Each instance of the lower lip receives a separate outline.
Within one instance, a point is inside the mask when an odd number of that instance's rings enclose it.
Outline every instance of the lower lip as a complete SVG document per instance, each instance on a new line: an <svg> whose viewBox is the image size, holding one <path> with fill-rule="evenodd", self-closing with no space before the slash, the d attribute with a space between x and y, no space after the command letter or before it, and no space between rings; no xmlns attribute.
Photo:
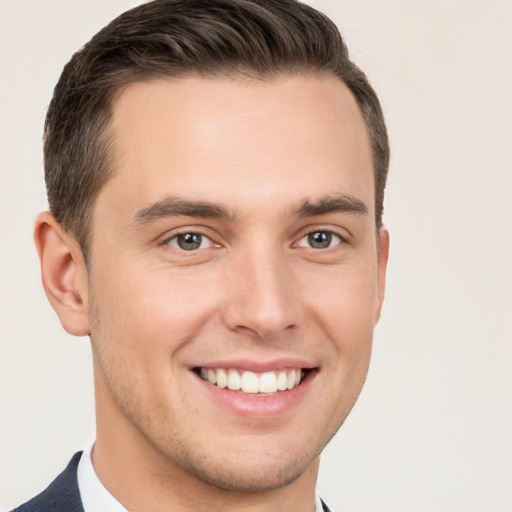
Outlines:
<svg viewBox="0 0 512 512"><path fill-rule="evenodd" d="M245 394L221 388L204 380L194 373L197 380L202 387L211 397L215 401L225 408L242 417L263 418L271 418L279 416L298 406L304 397L318 372L315 370L310 370L298 386L291 390L283 391L279 391L274 394L268 396Z"/></svg>

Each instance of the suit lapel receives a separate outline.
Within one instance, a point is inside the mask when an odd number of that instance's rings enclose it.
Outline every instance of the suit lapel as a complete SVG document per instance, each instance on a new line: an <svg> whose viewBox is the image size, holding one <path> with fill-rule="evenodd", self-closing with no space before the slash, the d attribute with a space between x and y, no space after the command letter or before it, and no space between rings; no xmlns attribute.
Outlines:
<svg viewBox="0 0 512 512"><path fill-rule="evenodd" d="M16 508L11 512L84 512L79 491L77 477L77 468L82 452L78 452L73 457L64 471L41 493L28 502Z"/></svg>
<svg viewBox="0 0 512 512"><path fill-rule="evenodd" d="M330 510L323 500L321 500L322 507L324 512L331 512Z"/></svg>

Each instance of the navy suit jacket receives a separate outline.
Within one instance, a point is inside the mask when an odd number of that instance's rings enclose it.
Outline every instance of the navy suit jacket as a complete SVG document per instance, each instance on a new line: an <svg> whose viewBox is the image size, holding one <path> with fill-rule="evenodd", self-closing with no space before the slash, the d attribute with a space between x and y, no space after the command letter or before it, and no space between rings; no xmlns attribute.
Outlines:
<svg viewBox="0 0 512 512"><path fill-rule="evenodd" d="M26 503L14 509L12 512L84 512L79 491L77 477L77 468L82 452L78 452L73 457L64 471L41 493Z"/></svg>
<svg viewBox="0 0 512 512"><path fill-rule="evenodd" d="M12 512L84 512L79 491L77 477L77 468L82 452L79 452L75 454L66 468L44 491L26 503L14 509ZM324 512L330 512L327 506L322 502Z"/></svg>

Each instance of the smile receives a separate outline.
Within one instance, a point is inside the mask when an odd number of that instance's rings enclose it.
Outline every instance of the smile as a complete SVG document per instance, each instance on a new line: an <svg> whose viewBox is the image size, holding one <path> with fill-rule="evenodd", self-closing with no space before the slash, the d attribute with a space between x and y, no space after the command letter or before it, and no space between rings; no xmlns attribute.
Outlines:
<svg viewBox="0 0 512 512"><path fill-rule="evenodd" d="M305 375L301 368L293 368L274 371L268 371L260 373L232 368L228 369L224 368L199 368L198 373L201 378L220 388L250 394L268 395L280 391L286 391L291 390L298 386Z"/></svg>

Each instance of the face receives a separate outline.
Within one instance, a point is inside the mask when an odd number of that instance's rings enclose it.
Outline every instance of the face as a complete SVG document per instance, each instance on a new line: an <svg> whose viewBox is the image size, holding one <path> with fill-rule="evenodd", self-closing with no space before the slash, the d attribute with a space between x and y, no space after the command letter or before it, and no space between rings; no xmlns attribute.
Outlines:
<svg viewBox="0 0 512 512"><path fill-rule="evenodd" d="M321 450L343 422L361 390L368 368L374 326L381 310L387 249L378 252L375 228L372 159L366 128L351 93L338 79L292 76L262 82L228 78L186 78L132 84L121 94L114 107L112 126L116 173L99 194L94 209L89 278L89 309L98 409L98 439L143 454L155 466L230 490L261 490L283 486L315 467Z"/></svg>

